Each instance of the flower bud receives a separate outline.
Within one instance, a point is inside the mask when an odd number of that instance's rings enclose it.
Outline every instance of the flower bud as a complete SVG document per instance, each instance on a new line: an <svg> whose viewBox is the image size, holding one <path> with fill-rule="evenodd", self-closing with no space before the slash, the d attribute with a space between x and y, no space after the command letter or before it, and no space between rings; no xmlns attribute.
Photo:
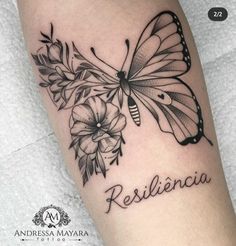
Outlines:
<svg viewBox="0 0 236 246"><path fill-rule="evenodd" d="M52 45L48 47L48 56L51 61L51 62L56 63L60 62L61 60L61 52L62 46L58 43L53 43Z"/></svg>

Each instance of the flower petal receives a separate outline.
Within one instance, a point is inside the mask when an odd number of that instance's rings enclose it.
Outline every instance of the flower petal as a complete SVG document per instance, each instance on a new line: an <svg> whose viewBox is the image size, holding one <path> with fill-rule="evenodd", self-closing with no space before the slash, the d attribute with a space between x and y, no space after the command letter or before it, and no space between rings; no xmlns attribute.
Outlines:
<svg viewBox="0 0 236 246"><path fill-rule="evenodd" d="M94 142L92 139L92 134L84 136L80 139L80 146L81 150L85 152L87 154L91 154L96 152L98 147L98 142Z"/></svg>
<svg viewBox="0 0 236 246"><path fill-rule="evenodd" d="M72 115L74 120L82 122L91 126L93 126L95 123L95 121L93 113L90 107L86 104L82 104L78 105L73 108L73 111Z"/></svg>
<svg viewBox="0 0 236 246"><path fill-rule="evenodd" d="M85 102L85 104L89 105L94 115L95 119L97 123L101 123L103 121L106 111L106 106L105 102L98 97L92 97L88 98Z"/></svg>
<svg viewBox="0 0 236 246"><path fill-rule="evenodd" d="M105 133L105 131L101 129L99 130L98 130L94 133L93 134L93 138L92 136L93 141L99 141L102 137L103 139L103 137Z"/></svg>
<svg viewBox="0 0 236 246"><path fill-rule="evenodd" d="M110 135L104 132L104 134L100 134L100 136L97 136L94 140L94 138L93 136L94 141L98 141L97 142L105 138L112 137Z"/></svg>
<svg viewBox="0 0 236 246"><path fill-rule="evenodd" d="M115 136L113 137L109 137L105 138L100 141L99 142L99 148L101 151L102 152L109 152L113 150L117 143L120 137L119 136Z"/></svg>
<svg viewBox="0 0 236 246"><path fill-rule="evenodd" d="M48 50L48 56L50 60L54 61L58 61L59 64L60 60L60 55L61 49L60 45L59 45L56 43L55 43L51 45Z"/></svg>
<svg viewBox="0 0 236 246"><path fill-rule="evenodd" d="M102 123L102 127L103 126L110 124L112 120L118 116L119 115L119 111L118 107L117 107L110 103L107 103L107 108L106 113L104 119Z"/></svg>
<svg viewBox="0 0 236 246"><path fill-rule="evenodd" d="M113 134L121 131L125 128L126 124L126 117L122 114L119 115L119 116L114 119L111 123L109 131L110 134Z"/></svg>
<svg viewBox="0 0 236 246"><path fill-rule="evenodd" d="M73 126L71 130L71 135L81 136L82 135L89 135L93 133L94 132L94 128L85 123L81 122L76 122Z"/></svg>

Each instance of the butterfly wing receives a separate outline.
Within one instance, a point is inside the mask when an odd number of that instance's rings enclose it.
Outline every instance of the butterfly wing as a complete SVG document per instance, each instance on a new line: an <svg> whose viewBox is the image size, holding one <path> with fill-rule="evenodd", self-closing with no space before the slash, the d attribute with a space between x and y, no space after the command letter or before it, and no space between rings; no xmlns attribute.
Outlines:
<svg viewBox="0 0 236 246"><path fill-rule="evenodd" d="M201 109L197 100L190 87L178 78L163 78L159 79L132 81L132 92L144 105L151 113L156 120L159 125L160 129L164 132L173 134L175 138L181 145L185 145L189 143L197 143L201 138L204 135L203 130L203 121L202 116Z"/></svg>
<svg viewBox="0 0 236 246"><path fill-rule="evenodd" d="M139 39L133 55L128 75L128 79L131 80L135 79L136 80L140 79L141 80L151 78L159 78L174 77L179 76L185 73L190 69L191 63L190 55L184 37L182 29L181 24L178 18L174 13L169 11L166 11L159 14L151 20L142 33Z"/></svg>
<svg viewBox="0 0 236 246"><path fill-rule="evenodd" d="M203 120L200 106L191 88L180 79L178 78L189 70L191 66L191 62L190 55L184 37L181 25L179 19L174 13L168 11L161 13L151 20L142 33L136 46L128 75L132 94L137 97L152 114L158 123L161 131L173 134L175 138L181 145L185 145L189 143L197 143L204 134L203 129Z"/></svg>

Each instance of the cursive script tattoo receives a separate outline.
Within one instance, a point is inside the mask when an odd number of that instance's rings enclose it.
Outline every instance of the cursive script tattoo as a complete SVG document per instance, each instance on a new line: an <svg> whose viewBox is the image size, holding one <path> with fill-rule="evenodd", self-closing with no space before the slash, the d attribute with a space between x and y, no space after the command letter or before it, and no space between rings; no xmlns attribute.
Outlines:
<svg viewBox="0 0 236 246"><path fill-rule="evenodd" d="M162 178L157 174L153 177L148 185L145 185L143 189L135 188L133 190L130 194L126 194L124 188L122 184L117 184L112 186L106 190L105 189L105 194L109 194L107 199L106 197L107 207L106 213L110 213L113 207L117 207L122 209L126 209L130 206L135 203L139 203L152 197L154 197L179 189L189 188L193 186L197 186L201 184L207 184L211 182L211 178L204 172L199 174L196 170L193 175L190 175L186 177L180 178L172 178L169 176L165 178Z"/></svg>
<svg viewBox="0 0 236 246"><path fill-rule="evenodd" d="M191 67L191 59L180 21L174 13L169 11L164 11L154 17L143 29L134 50L130 53L130 43L127 38L124 43L127 51L124 60L119 68L115 68L97 56L95 48L91 46L91 51L97 61L104 69L90 61L80 52L74 42L68 43L55 38L53 24L48 35L42 32L40 41L43 46L38 49L37 53L32 56L40 74L40 86L46 89L52 101L59 110L70 110L71 116L68 124L70 129L71 141L69 148L73 148L78 165L83 178L83 186L92 175L101 173L105 178L109 167L113 164L119 164L119 159L122 155L122 147L125 143L123 133L127 123L127 117L130 117L136 126L140 127L142 120L141 104L150 112L150 116L156 121L157 125L162 132L171 134L179 145L196 144L204 137L212 145L211 141L205 136L202 112L197 99L192 89L182 80L181 76L187 73ZM130 115L123 114L124 101Z"/></svg>

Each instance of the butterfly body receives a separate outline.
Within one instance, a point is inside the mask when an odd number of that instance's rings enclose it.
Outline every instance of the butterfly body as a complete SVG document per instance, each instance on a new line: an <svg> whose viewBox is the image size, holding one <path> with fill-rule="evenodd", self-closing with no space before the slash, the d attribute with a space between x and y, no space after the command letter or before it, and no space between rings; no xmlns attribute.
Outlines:
<svg viewBox="0 0 236 246"><path fill-rule="evenodd" d="M144 28L131 55L129 55L130 47L130 43L128 39L125 40L127 50L125 58L121 67L117 69L97 56L94 46L90 48L93 54L104 66L113 70L113 73L107 72L96 65L90 62L75 49L78 58L84 60L80 65L86 75L92 74L95 81L91 82L89 77L82 77L84 84L78 87L78 91L82 90L87 83L88 90L87 97L92 96L103 96L108 101L116 104L122 108L124 100L127 100L127 104L130 115L136 125L140 127L141 123L140 104L150 113L162 132L172 134L178 143L182 145L186 145L190 143L195 144L199 142L202 137L206 138L204 132L203 115L196 96L190 86L183 81L182 75L187 74L191 67L191 59L189 50L184 35L182 26L178 17L172 11L163 11L152 19ZM193 77L192 85L199 82ZM64 92L63 97L68 96Z"/></svg>
<svg viewBox="0 0 236 246"><path fill-rule="evenodd" d="M182 76L190 70L192 64L190 55L179 18L172 11L163 11L154 17L144 28L131 54L130 52L130 42L126 38L125 43L127 50L122 66L118 69L98 57L93 46L90 49L92 53L103 65L104 69L95 63L90 61L78 50L72 41L74 56L69 53L70 48L68 44L53 38L53 26L51 25L51 36L41 33L44 39L40 41L46 45L47 54L32 55L42 77L41 87L46 87L50 97L59 110L64 109L72 109L70 120L70 127L72 139L71 145L75 150L75 157L78 161L79 167L85 184L93 173L101 172L106 178L107 164L119 163L119 158L122 154L121 146L125 143L122 133L127 121L126 112L121 112L125 99L130 116L137 127L141 125L141 118L140 109L145 110L150 115L157 125L153 130L159 129L164 133L171 134L180 145L196 144L204 137L210 145L214 144L205 136L202 110L195 94L188 84L184 82ZM191 80L191 84L195 85L199 83L196 76L188 76ZM75 70L71 57L78 59L79 62ZM64 65L65 71L60 68Z"/></svg>
<svg viewBox="0 0 236 246"><path fill-rule="evenodd" d="M191 67L191 60L189 51L184 36L182 27L179 19L172 11L164 11L153 18L146 26L141 34L133 53L129 66L125 66L129 51L130 46L128 38L125 41L127 52L126 57L120 70L117 70L96 56L94 48L91 48L92 53L101 61L116 71L116 78L113 77L116 85L114 91L117 91L116 95L121 106L124 99L124 94L127 98L127 104L131 117L136 125L140 127L141 123L139 108L140 103L151 113L162 131L173 135L179 144L184 145L191 143L195 144L203 137L205 137L203 127L203 119L201 109L195 95L191 89L180 77L187 73ZM108 89L108 95L114 89L111 85ZM129 68L123 72L124 67Z"/></svg>
<svg viewBox="0 0 236 246"><path fill-rule="evenodd" d="M132 99L131 92L131 88L128 79L126 78L126 74L124 71L120 71L117 73L117 77L119 78L120 87L125 95L127 96L127 101L128 107L131 117L136 125L139 126L141 125L140 114L138 106L133 98Z"/></svg>
<svg viewBox="0 0 236 246"><path fill-rule="evenodd" d="M131 116L134 122L137 126L140 126L141 124L140 114L139 109L134 99L130 96L128 96L128 108Z"/></svg>
<svg viewBox="0 0 236 246"><path fill-rule="evenodd" d="M130 96L131 92L131 91L128 79L126 77L126 73L123 71L119 71L117 74L117 76L119 79L120 86L122 90L126 96Z"/></svg>

